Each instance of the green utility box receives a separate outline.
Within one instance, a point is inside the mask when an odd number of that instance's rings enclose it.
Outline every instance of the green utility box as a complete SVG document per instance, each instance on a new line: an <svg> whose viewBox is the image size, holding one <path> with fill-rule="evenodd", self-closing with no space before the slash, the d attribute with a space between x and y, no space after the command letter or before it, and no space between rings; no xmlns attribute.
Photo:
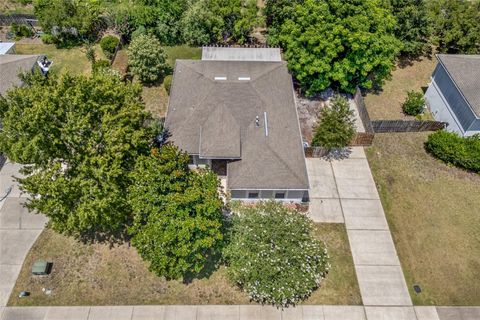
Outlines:
<svg viewBox="0 0 480 320"><path fill-rule="evenodd" d="M38 260L33 264L32 269L32 274L35 275L46 275L50 273L51 267L52 264L46 261L40 260Z"/></svg>

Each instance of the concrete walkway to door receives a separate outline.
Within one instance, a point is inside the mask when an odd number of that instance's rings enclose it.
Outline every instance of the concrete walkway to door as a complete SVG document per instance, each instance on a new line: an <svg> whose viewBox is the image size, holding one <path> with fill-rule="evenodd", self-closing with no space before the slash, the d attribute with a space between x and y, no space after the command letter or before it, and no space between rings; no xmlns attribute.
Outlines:
<svg viewBox="0 0 480 320"><path fill-rule="evenodd" d="M346 227L362 298L364 306L412 306L411 300L396 251L374 181L364 151L362 147L354 147L349 157L345 159L328 161L320 158L308 158L307 162L311 191L311 198L310 217L316 222L344 222Z"/></svg>

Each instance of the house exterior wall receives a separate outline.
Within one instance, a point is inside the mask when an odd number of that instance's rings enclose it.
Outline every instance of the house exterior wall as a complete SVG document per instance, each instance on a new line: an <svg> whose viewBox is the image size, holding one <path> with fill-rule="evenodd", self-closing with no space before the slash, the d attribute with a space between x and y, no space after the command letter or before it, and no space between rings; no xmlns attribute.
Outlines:
<svg viewBox="0 0 480 320"><path fill-rule="evenodd" d="M293 202L303 202L308 201L308 190L230 190L231 199L234 200L251 201L255 201L273 199L278 201ZM256 197L252 197L252 195L256 195Z"/></svg>
<svg viewBox="0 0 480 320"><path fill-rule="evenodd" d="M480 128L480 120L475 115L472 110L454 84L441 64L438 64L433 74L431 82L425 96L427 104L436 120L449 123L446 130L456 132L463 136L467 136L479 132Z"/></svg>

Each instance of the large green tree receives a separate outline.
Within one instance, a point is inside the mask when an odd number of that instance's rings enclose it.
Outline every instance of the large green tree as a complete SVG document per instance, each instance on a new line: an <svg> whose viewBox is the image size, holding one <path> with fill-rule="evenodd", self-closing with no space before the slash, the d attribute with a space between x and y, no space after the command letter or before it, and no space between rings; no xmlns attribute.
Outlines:
<svg viewBox="0 0 480 320"><path fill-rule="evenodd" d="M415 57L420 55L423 53L429 39L430 33L430 28L425 0L387 0L388 6L392 11L397 21L397 23L394 29L395 36L402 41L401 53L405 55Z"/></svg>
<svg viewBox="0 0 480 320"><path fill-rule="evenodd" d="M291 8L287 4L284 8L287 12L285 20L272 31L278 32L270 36L283 47L288 66L304 91L308 95L312 95L331 86L349 92L353 92L357 86L369 88L375 83L382 82L390 73L401 44L394 36L395 19L387 8L381 5L380 0L306 0L301 3L293 3Z"/></svg>
<svg viewBox="0 0 480 320"><path fill-rule="evenodd" d="M27 177L20 180L22 189L31 195L27 204L30 209L35 209L49 217L52 227L59 232L73 235L110 233L122 230L131 219L131 211L126 199L126 189L131 184L128 173L133 169L137 156L148 153L151 133L144 123L148 120L140 95L140 87L122 82L120 78L107 72L99 72L91 77L65 74L61 75L51 74L47 77L36 74L24 77L25 85L8 92L6 96L0 99L0 149L13 161L28 164Z"/></svg>
<svg viewBox="0 0 480 320"><path fill-rule="evenodd" d="M439 51L450 53L461 53L474 54L480 52L480 0L432 0L427 2L429 10L429 15L433 30L433 41L438 47Z"/></svg>
<svg viewBox="0 0 480 320"><path fill-rule="evenodd" d="M133 182L129 190L129 199L134 215L134 221L130 231L132 238L132 243L143 258L150 263L150 269L158 275L176 279L187 275L200 273L204 268L207 262L218 250L223 241L222 202L218 194L219 183L216 175L212 172L207 170L198 172L189 170L188 165L188 155L172 145L165 145L158 150L154 149L150 156L144 156L139 159L132 175Z"/></svg>

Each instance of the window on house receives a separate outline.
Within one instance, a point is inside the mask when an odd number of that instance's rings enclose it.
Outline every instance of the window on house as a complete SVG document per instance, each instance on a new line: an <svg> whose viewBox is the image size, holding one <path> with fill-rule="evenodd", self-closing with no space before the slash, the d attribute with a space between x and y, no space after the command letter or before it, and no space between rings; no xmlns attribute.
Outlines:
<svg viewBox="0 0 480 320"><path fill-rule="evenodd" d="M190 165L194 165L195 164L194 161L194 156L190 155L189 157L189 161L188 164Z"/></svg>
<svg viewBox="0 0 480 320"><path fill-rule="evenodd" d="M276 192L275 195L275 199L284 199L285 197L285 192Z"/></svg>
<svg viewBox="0 0 480 320"><path fill-rule="evenodd" d="M257 192L249 192L248 194L248 198L253 199L257 199L259 197L259 193Z"/></svg>

